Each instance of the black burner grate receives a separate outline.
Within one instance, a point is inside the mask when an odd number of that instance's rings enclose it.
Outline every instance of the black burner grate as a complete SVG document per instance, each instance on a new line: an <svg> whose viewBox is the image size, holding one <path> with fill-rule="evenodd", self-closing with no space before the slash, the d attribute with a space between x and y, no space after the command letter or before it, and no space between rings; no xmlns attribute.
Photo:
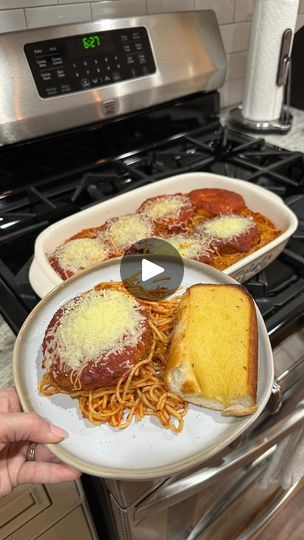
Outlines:
<svg viewBox="0 0 304 540"><path fill-rule="evenodd" d="M149 134L145 134L145 122L129 120L121 131L116 131L119 150L130 150L136 143L141 149L121 154L117 157L106 157L114 153L113 142L101 144L100 131L72 135L56 141L36 143L30 149L36 151L37 160L27 157L27 145L0 153L0 229L0 304L4 316L16 331L38 300L28 281L28 273L37 235L50 224L89 206L150 183L181 173L195 171L211 172L233 178L239 178L260 185L281 196L299 217L299 227L283 254L276 261L248 283L248 287L254 296L265 318L270 335L304 311L304 156L297 152L293 153L267 144L263 139L253 139L220 126L217 120L202 113L202 104L199 98L196 102L197 109L193 108L191 101L186 121L183 108L182 121L177 119L175 109L160 119L157 112L146 118ZM169 118L176 118L171 124Z"/></svg>

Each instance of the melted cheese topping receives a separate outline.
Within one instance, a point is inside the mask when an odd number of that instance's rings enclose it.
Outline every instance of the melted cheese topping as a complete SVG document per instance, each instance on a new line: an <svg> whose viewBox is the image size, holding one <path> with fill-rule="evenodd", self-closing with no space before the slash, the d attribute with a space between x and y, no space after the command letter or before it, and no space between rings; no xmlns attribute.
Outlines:
<svg viewBox="0 0 304 540"><path fill-rule="evenodd" d="M121 292L110 290L91 291L76 300L74 298L64 306L64 312L59 324L48 334L54 338L50 342L44 354L44 366L49 369L54 359L54 349L62 362L74 371L79 371L90 361L95 360L101 357L105 358L111 354L119 354L128 346L133 347L137 345L144 331L146 318L139 310L140 306L138 302L130 296Z"/></svg>
<svg viewBox="0 0 304 540"><path fill-rule="evenodd" d="M144 207L144 211L147 216L154 220L156 219L169 217L170 215L174 215L178 216L181 210L181 206L189 205L190 203L189 199L182 195L170 195L162 199L155 200L150 202Z"/></svg>
<svg viewBox="0 0 304 540"><path fill-rule="evenodd" d="M57 249L54 254L58 261L61 267L65 271L69 271L75 274L80 271L95 265L105 260L108 256L109 250L105 244L98 239L88 238L82 238L68 241Z"/></svg>
<svg viewBox="0 0 304 540"><path fill-rule="evenodd" d="M212 239L218 238L228 240L241 235L245 233L254 226L254 222L251 218L243 217L235 215L229 215L225 216L221 216L207 221L202 225L201 229L206 235Z"/></svg>
<svg viewBox="0 0 304 540"><path fill-rule="evenodd" d="M138 214L130 214L119 218L110 222L106 234L113 242L117 247L122 249L128 247L137 242L143 239L149 238L152 234L152 224L149 220Z"/></svg>
<svg viewBox="0 0 304 540"><path fill-rule="evenodd" d="M195 258L203 255L210 256L211 249L208 241L204 238L196 236L189 236L180 234L167 237L166 239L179 253L182 257L187 258Z"/></svg>

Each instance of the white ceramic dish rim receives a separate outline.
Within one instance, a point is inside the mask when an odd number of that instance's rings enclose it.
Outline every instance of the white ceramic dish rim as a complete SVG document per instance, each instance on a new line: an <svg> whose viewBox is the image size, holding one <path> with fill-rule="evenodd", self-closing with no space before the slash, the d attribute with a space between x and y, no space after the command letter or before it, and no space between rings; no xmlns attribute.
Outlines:
<svg viewBox="0 0 304 540"><path fill-rule="evenodd" d="M239 192L249 199L251 194L262 197L280 212L284 213L289 222L287 229L273 241L224 270L224 274L231 275L248 266L253 262L282 244L283 245L295 231L298 225L297 217L284 203L281 198L262 187L245 181L211 173L198 173L187 173L173 176L147 185L95 205L61 220L45 229L37 238L35 244L35 256L30 271L30 281L33 288L40 297L44 297L45 289L49 290L62 282L62 280L49 263L46 253L48 252L47 246L48 236L62 230L67 225L79 220L83 217L83 228L86 228L86 217L98 209L102 210L113 206L117 207L116 215L122 215L128 213L119 209L125 207L126 200L131 200L134 195L142 194L142 201L148 197L182 190L179 186L175 188L175 184L185 179L184 193L187 189L187 182L196 177L195 184L196 188L207 187L206 181L215 181L220 183L219 187L223 187ZM57 245L60 245L68 236L62 239L62 232L59 233ZM193 183L188 190L196 189ZM201 178L203 185L198 184ZM81 228L77 227L77 232Z"/></svg>
<svg viewBox="0 0 304 540"><path fill-rule="evenodd" d="M53 453L65 463L80 470L85 473L95 476L128 480L142 480L162 477L178 473L200 464L222 450L245 431L258 417L262 412L267 403L272 391L272 385L274 377L274 368L272 351L264 321L260 312L256 306L259 326L262 330L267 357L270 359L269 364L270 373L268 382L268 386L260 403L257 412L253 415L245 417L244 423L235 429L234 433L224 441L216 446L206 456L201 450L188 458L176 461L170 466L162 466L146 469L140 469L127 471L123 469L91 465L77 458L59 445L47 445ZM75 282L91 272L112 265L114 261L118 262L122 259L118 258L107 261L93 268L91 268L72 278L62 283L45 296L33 310L24 323L17 337L14 350L13 359L13 369L15 384L23 409L27 412L33 410L31 404L30 398L27 397L21 375L18 369L18 364L21 350L28 331L34 318L38 316L41 309L44 305L72 282ZM204 273L219 279L223 282L239 285L236 280L209 266L192 260L187 260L186 264L190 267L201 270L204 268Z"/></svg>

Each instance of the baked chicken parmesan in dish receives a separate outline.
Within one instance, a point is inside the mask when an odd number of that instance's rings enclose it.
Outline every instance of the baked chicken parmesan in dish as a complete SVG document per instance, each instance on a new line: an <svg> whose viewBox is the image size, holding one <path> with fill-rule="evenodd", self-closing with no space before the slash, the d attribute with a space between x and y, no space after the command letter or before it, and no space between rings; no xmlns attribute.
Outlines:
<svg viewBox="0 0 304 540"><path fill-rule="evenodd" d="M146 216L154 222L155 226L159 229L163 229L176 232L184 230L190 224L191 220L194 216L195 208L188 195L179 193L178 194L157 196L146 200L139 208L139 212Z"/></svg>
<svg viewBox="0 0 304 540"><path fill-rule="evenodd" d="M224 270L277 238L281 233L269 219L261 213L251 211L240 194L228 190L212 188L204 188L185 193L176 193L149 198L142 203L135 213L112 218L94 228L81 231L48 255L49 261L55 271L64 279L110 258L120 256L127 252L132 252L132 246L143 240L151 238L160 238L172 243L182 257L208 264L219 270Z"/></svg>

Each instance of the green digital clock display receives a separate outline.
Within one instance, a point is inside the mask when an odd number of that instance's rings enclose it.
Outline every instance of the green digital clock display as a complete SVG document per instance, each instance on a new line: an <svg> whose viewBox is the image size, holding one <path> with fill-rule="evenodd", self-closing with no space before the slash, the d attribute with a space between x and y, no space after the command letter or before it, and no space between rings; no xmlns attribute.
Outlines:
<svg viewBox="0 0 304 540"><path fill-rule="evenodd" d="M83 36L82 39L82 44L84 49L95 49L95 48L100 46L101 45L101 41L99 36L97 35L91 35L87 36Z"/></svg>

